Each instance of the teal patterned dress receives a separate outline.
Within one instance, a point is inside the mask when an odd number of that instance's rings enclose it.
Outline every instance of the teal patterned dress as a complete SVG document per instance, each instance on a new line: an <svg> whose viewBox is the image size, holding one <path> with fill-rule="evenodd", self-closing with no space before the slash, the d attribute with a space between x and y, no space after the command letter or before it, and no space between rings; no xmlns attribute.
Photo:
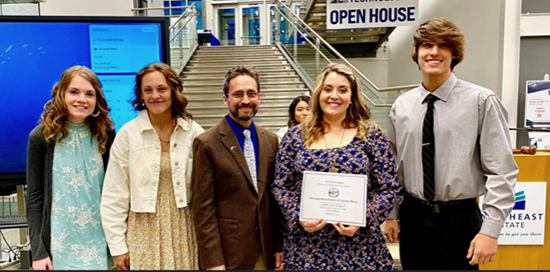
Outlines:
<svg viewBox="0 0 550 272"><path fill-rule="evenodd" d="M104 170L102 157L98 150L98 140L91 133L86 124L76 125L66 122L66 126L69 132L68 137L61 142L56 144L54 153L51 218L51 250L53 269L58 270L106 270L108 266L108 259L107 246L100 218L100 207L101 193L104 177Z"/></svg>

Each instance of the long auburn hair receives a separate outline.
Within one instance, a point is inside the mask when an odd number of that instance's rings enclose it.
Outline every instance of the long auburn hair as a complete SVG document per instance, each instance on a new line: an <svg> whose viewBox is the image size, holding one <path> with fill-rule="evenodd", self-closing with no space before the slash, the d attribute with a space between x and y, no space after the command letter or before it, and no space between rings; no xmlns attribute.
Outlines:
<svg viewBox="0 0 550 272"><path fill-rule="evenodd" d="M324 68L318 76L316 82L316 87L312 96L310 104L311 110L311 116L304 126L304 144L308 147L321 138L325 131L331 127L323 119L323 112L320 106L319 98L324 86L325 78L331 73L337 73L346 77L349 81L351 85L351 105L347 108L346 117L342 122L343 128L358 128L358 133L361 138L365 139L368 131L367 123L375 124L370 119L369 109L362 95L359 81L352 71L347 65L335 63L331 63L324 67Z"/></svg>
<svg viewBox="0 0 550 272"><path fill-rule="evenodd" d="M95 114L99 113L98 117L88 116L85 122L91 132L97 139L99 143L99 150L100 154L104 154L106 150L106 145L108 141L108 135L107 130L113 130L114 128L112 120L108 115L110 111L102 90L102 85L95 73L86 67L77 65L69 68L63 72L59 81L52 87L52 99L47 102L44 106L44 110L41 116L40 122L44 127L43 134L47 143L60 142L68 136L68 131L65 126L68 115L68 111L65 99L65 95L71 82L76 75L78 75L87 80L94 88L96 97L96 104L93 113ZM56 136L61 132L61 137Z"/></svg>
<svg viewBox="0 0 550 272"><path fill-rule="evenodd" d="M192 115L187 110L188 100L183 94L183 87L181 79L173 69L169 65L162 63L153 63L144 67L136 74L134 92L135 98L131 103L136 111L140 111L147 108L145 104L143 103L142 86L143 77L147 74L157 71L163 74L170 87L172 100L171 111L173 117L181 117L187 120L192 119Z"/></svg>

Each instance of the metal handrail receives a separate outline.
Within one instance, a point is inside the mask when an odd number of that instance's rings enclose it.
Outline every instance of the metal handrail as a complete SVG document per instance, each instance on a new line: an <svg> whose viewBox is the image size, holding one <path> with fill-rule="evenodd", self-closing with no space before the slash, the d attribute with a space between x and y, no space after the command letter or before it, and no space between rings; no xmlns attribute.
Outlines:
<svg viewBox="0 0 550 272"><path fill-rule="evenodd" d="M185 21L182 27L173 35L172 36L170 39L170 43L174 42L173 41L178 35L186 26L193 18L194 20L194 17L192 16L188 18L187 21Z"/></svg>
<svg viewBox="0 0 550 272"><path fill-rule="evenodd" d="M277 8L281 16L283 16L287 21L289 23L293 26L294 30L295 31L301 34L304 39L321 55L327 62L332 63L332 62L314 43L309 40L306 34L299 30L297 26L281 11ZM365 94L366 93L361 92L364 98L373 105L379 107L390 107L393 105L391 104L380 104L376 103L369 97ZM340 54L340 56L348 65L352 69L357 72L358 70L342 56ZM384 100L374 93L375 96L382 101ZM289 13L293 14L292 12Z"/></svg>
<svg viewBox="0 0 550 272"><path fill-rule="evenodd" d="M182 13L174 23L170 26L169 31L176 27L176 26L182 19L188 15L190 9L191 10L195 11L196 5L196 3L194 3L186 9L185 12Z"/></svg>
<svg viewBox="0 0 550 272"><path fill-rule="evenodd" d="M317 38L327 48L336 56L340 58L344 62L362 79L366 81L374 90L378 91L383 90L383 91L398 90L403 90L403 87L409 87L413 88L419 85L408 85L396 87L392 87L382 88L379 87L352 64L335 49L323 38L298 16L296 16L293 12L289 12L293 18L300 22L302 26ZM286 4L279 0L275 0L275 2L284 7L288 10L290 10ZM283 12L279 11L281 14Z"/></svg>

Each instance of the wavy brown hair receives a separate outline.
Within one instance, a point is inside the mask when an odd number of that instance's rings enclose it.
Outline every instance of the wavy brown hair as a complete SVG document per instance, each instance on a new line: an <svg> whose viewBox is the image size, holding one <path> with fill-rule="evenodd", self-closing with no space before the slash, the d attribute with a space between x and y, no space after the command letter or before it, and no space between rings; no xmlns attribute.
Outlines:
<svg viewBox="0 0 550 272"><path fill-rule="evenodd" d="M108 141L108 135L107 130L113 130L114 128L112 120L108 115L110 111L102 90L102 85L95 73L86 67L77 65L69 68L63 72L59 81L54 86L52 90L52 99L47 102L44 106L44 110L41 116L41 123L44 127L43 134L47 143L60 142L68 136L68 131L65 126L68 115L68 111L65 99L65 95L71 82L76 75L78 75L87 80L93 87L96 93L96 104L93 113L100 114L96 117L88 116L85 122L93 135L97 137L99 144L99 150L100 154L104 154L106 150L106 145ZM56 137L60 133L61 137Z"/></svg>
<svg viewBox="0 0 550 272"><path fill-rule="evenodd" d="M223 89L224 95L228 96L229 88L229 84L232 79L239 76L243 75L247 75L253 78L255 81L257 85L257 90L259 94L260 92L260 83L259 74L255 71L250 68L247 67L242 65L238 65L231 68L226 72L224 79L223 85Z"/></svg>
<svg viewBox="0 0 550 272"><path fill-rule="evenodd" d="M157 71L163 74L170 87L172 100L171 111L173 117L181 117L185 119L192 119L192 115L187 110L188 100L183 94L183 88L181 79L173 69L169 65L162 63L153 63L146 66L136 74L134 91L135 99L131 103L136 111L147 109L145 103L143 103L142 86L143 77L149 73Z"/></svg>
<svg viewBox="0 0 550 272"><path fill-rule="evenodd" d="M304 126L304 144L308 147L321 138L325 131L330 129L330 125L323 120L323 112L320 106L319 101L320 94L323 89L326 77L331 73L337 73L346 77L349 81L351 85L351 103L347 110L345 119L341 122L344 128L358 128L358 135L365 140L368 130L366 123L375 124L370 120L369 109L362 95L359 81L348 66L343 64L333 63L327 65L318 76L316 82L316 87L312 96L310 104L311 110L311 116Z"/></svg>
<svg viewBox="0 0 550 272"><path fill-rule="evenodd" d="M421 24L417 29L413 37L412 58L418 66L418 49L424 42L435 43L446 43L452 51L453 57L454 57L451 62L451 72L454 68L454 67L462 61L465 55L466 41L461 30L454 22L447 18L440 17L438 18L433 18Z"/></svg>

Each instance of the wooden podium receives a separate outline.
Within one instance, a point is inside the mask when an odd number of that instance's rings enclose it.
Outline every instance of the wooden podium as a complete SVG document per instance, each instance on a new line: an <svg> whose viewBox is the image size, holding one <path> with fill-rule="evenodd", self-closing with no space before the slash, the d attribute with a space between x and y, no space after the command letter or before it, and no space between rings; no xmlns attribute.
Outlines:
<svg viewBox="0 0 550 272"><path fill-rule="evenodd" d="M544 245L499 245L495 260L488 264L480 265L480 270L550 270L550 217L546 208L545 225ZM515 160L519 168L518 182L528 182L543 181L550 182L550 153L538 153L535 155L514 155ZM550 186L547 185L546 202L546 207L549 207L550 195Z"/></svg>

